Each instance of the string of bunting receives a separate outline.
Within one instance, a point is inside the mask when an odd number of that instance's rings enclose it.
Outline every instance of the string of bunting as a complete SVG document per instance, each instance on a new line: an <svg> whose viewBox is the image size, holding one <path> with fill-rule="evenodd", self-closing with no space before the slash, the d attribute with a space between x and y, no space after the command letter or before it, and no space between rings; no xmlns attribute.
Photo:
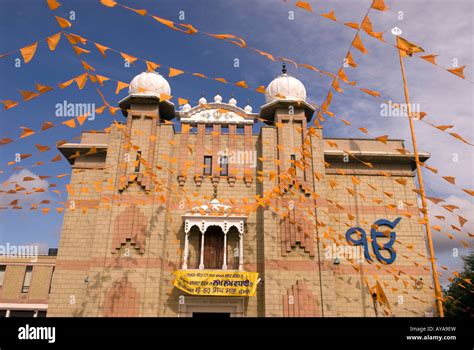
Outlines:
<svg viewBox="0 0 474 350"><path fill-rule="evenodd" d="M90 73L90 71L94 71L93 67L82 64L85 70L85 73L83 73L81 78L78 78L79 82L74 78L69 81L65 83L70 83L63 86L67 87L76 82L77 86L81 89L85 86L85 82L86 82L88 78L93 82L94 77L98 83L99 81L96 74L95 75ZM266 204L268 200L267 198L264 198L256 197L256 201L255 204L251 203L247 200L244 207L247 210L252 209L250 210L256 211L259 206L262 206ZM386 269L387 272L392 274L393 275L395 280L398 281L400 278L400 276L403 271L399 270L397 275L395 272L396 268L390 267L390 268L377 264L376 267L376 271L382 269ZM145 166L147 173L154 173L154 169L150 169L150 167L148 163L145 159L140 159L140 162ZM56 9L59 5L58 1L52 0L48 0L48 4L52 10ZM281 177L280 175L277 177L281 180L287 180L289 181L292 176L291 175L291 169L288 169L289 174L283 174ZM370 273L371 270L369 266L356 266L356 264L352 264L354 268L359 271L360 269L365 270ZM126 139L128 143L127 146L132 147L137 146L132 144L131 141L131 135L128 135L124 134ZM274 196L279 197L281 194L280 190L276 191L276 190L269 194L269 199L273 195ZM101 96L104 101L104 105L103 107L109 106L109 110L110 112L110 108L115 108L106 103L106 102L100 90L97 90L98 92ZM114 126L124 133L126 128L122 125L121 127L117 126L120 124L116 123L115 122ZM325 224L326 223L318 222L316 219L316 226L319 227L324 227L323 224ZM407 260L414 264L417 264L416 261L410 259L408 256L404 256ZM102 0L102 3L106 2L107 3L113 3L117 4L115 2L106 0ZM137 12L138 14L143 15L143 10L136 10L128 8L129 9L135 11L142 11L142 13ZM154 182L158 183L159 185L158 177L154 177ZM404 286L405 284L405 290L407 287L407 282L403 280ZM346 214L350 220L350 218L349 214L352 215L351 213L347 212L346 213ZM167 170L168 171L173 170L171 169L160 169L163 171ZM304 167L304 161L303 163L299 163L299 165ZM373 277L377 280L377 272ZM415 281L413 276L408 276L414 281ZM172 159L169 158L168 161L172 163ZM171 186L168 190L174 190ZM317 194L313 192L312 195L317 196ZM338 203L333 201L333 203L337 205L337 204L341 205ZM298 182L293 182L294 180L293 178L292 183L296 184ZM58 23L61 27L61 24L59 20ZM117 108L113 110L116 111L120 108ZM68 193L71 189L72 188L68 188ZM274 210L278 209L277 205ZM329 211L327 211L327 215L329 215ZM355 159L357 159L358 158L354 155ZM337 186L337 183L332 185ZM301 152L305 151L303 148ZM387 197L391 198L390 196L386 195ZM388 284L384 286L387 288ZM271 173L267 175L271 176ZM12 204L13 207L16 204ZM335 241L336 237L332 237L334 238ZM125 6L121 5L119 5L123 7ZM402 244L404 243L400 242L398 242ZM110 132L110 129L107 131ZM25 133L28 134L28 131ZM371 288L368 285L369 289ZM169 122L167 123L171 123L173 122ZM276 182L276 178L274 178L275 180ZM42 204L46 204L48 203L44 203ZM263 175L263 172L262 174L259 175ZM423 254L420 255L423 256ZM118 89L118 84L117 87ZM378 285L378 280L377 283Z"/></svg>
<svg viewBox="0 0 474 350"><path fill-rule="evenodd" d="M337 19L334 10L332 10L328 13L323 13L319 14L314 12L310 3L303 1L298 1L293 5L318 16L318 18L324 18L345 27L347 27L357 31L356 37L362 28L369 37L377 39L381 43L391 46L396 49L404 49L397 44L388 43L383 37L385 31L375 32L372 27L372 24L368 15L360 25L353 22L345 22ZM448 68L444 68L438 65L436 61L438 54L429 54L421 56L413 56L431 64L460 78L472 83L474 83L466 78L464 74L464 70L466 66ZM383 0L374 0L371 5L371 9L382 11L386 11L390 9L385 4ZM354 67L357 66L350 53L347 53L346 59L350 66ZM359 36L357 39L357 46L361 52L365 53L367 51L363 45ZM420 52L425 52L422 48Z"/></svg>

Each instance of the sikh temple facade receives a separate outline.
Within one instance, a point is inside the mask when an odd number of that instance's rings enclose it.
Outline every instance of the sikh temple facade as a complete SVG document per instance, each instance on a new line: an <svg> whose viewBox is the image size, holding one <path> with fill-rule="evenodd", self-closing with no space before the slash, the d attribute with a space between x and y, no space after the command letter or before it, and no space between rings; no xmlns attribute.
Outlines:
<svg viewBox="0 0 474 350"><path fill-rule="evenodd" d="M435 316L435 306L432 273L427 256L426 243L415 192L413 155L396 151L404 148L403 140L389 140L385 143L370 139L329 139L323 137L321 128L309 125L316 108L307 102L304 84L284 71L266 87L265 104L255 114L250 106L240 107L233 97L227 103L217 94L212 101L201 98L196 106L185 104L179 110L168 100L172 90L164 77L154 72L141 73L130 82L129 95L119 102L125 121L113 123L105 132L83 132L80 142L63 144L59 149L72 166L69 194L50 290L46 296L47 316L196 316L212 313L228 316ZM191 280L192 291L176 284L178 274L197 277L210 272L224 279L202 288ZM254 276L235 284L235 276ZM420 154L421 161L428 159L428 154Z"/></svg>

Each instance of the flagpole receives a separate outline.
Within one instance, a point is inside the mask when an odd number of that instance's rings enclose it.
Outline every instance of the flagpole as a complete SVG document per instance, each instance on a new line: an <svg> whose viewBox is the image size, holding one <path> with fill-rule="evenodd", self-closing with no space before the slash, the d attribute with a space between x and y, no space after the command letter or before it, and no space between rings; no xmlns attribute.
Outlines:
<svg viewBox="0 0 474 350"><path fill-rule="evenodd" d="M403 60L401 52L401 49L398 49L401 70L403 81L405 98L412 142L414 151L418 181L422 202L422 211L425 225L429 251L429 260L430 260L432 269L438 313L440 317L444 317L444 312L443 308L441 287L438 278L437 268L436 266L434 248L432 238L426 199L426 197L419 157L416 138L413 121L409 96Z"/></svg>

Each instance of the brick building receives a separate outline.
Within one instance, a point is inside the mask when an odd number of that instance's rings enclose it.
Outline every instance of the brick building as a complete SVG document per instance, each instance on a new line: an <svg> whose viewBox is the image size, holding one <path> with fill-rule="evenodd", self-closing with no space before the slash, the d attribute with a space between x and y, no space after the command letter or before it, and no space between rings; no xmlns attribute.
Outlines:
<svg viewBox="0 0 474 350"><path fill-rule="evenodd" d="M48 306L48 300L51 289L51 283L55 265L56 253L55 249L50 249L49 254L35 257L0 257L0 317L46 317Z"/></svg>
<svg viewBox="0 0 474 350"><path fill-rule="evenodd" d="M169 100L171 88L162 76L153 72L139 74L130 84L128 96L120 102L125 122L112 124L105 132L83 132L81 142L61 145L60 150L71 164L72 172L68 198L48 307L48 316L197 316L207 313L235 316L423 316L435 313L431 270L426 254L426 243L416 198L412 154L399 151L405 147L401 140L325 139L319 127L307 127L316 109L306 101L306 89L300 81L286 74L286 70L266 87L265 103L256 114L249 105L241 109L233 97L226 103L218 94L211 103L202 97L194 108L186 103L178 110ZM258 278L255 296L191 295L173 285L175 271L257 271ZM385 293L388 305L375 302L369 289L378 282L378 295ZM364 259L356 261L338 248L351 252L354 247L362 249ZM421 154L422 162L429 157Z"/></svg>

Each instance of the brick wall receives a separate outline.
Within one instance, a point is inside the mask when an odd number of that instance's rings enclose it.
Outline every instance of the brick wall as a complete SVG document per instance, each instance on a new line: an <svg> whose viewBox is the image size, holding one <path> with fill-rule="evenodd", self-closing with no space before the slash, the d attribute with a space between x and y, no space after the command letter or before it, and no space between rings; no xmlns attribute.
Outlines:
<svg viewBox="0 0 474 350"><path fill-rule="evenodd" d="M280 124L263 126L258 135L234 132L234 127L229 128L230 135L222 135L219 127L206 134L203 124L197 126L197 132L180 133L170 124L159 124L159 110L135 105L126 125L112 127L108 139L108 151L102 169L97 169L97 159L80 158L74 165L68 202L75 201L76 208L66 208L50 302L50 316L177 316L180 312L180 297L185 294L172 286L173 271L180 268L183 260L184 238L182 215L192 207L206 203L213 197L215 185L219 199L224 205L264 197L277 188L283 192L284 203L261 206L248 216L244 239L244 270L259 272L262 281L257 290L257 296L245 300L244 312L245 316L372 316L375 312L365 283L373 284L377 275L397 316L414 316L432 310L434 300L427 260L418 254L426 254L422 229L417 221L416 198L411 190L414 185L409 163L388 162L369 169L356 162L345 163L327 158L332 166L325 169L323 132L319 129L307 136L305 111L295 108L293 115L282 109L276 110L275 121ZM403 217L397 229L397 237L403 243L396 246L398 257L394 264L385 268L401 269L417 278L422 277L425 285L419 290L410 287L415 282L402 273L396 282L392 274L365 262L357 271L346 260L335 266L333 259L324 258L324 249L336 241L347 245L344 235L349 227L360 226L369 231L371 223L382 218L392 220L408 210L413 218ZM236 180L221 176L216 172L218 152L229 148L242 151L253 151L264 160L255 168L245 164L233 164L229 167ZM298 223L289 221L288 225L306 225L304 236L294 240L284 252L282 248L292 231L282 231L282 215L291 199L301 211ZM292 153L299 162L307 163L307 169L295 168L296 177L307 189L285 183L280 178L290 166ZM196 267L199 259L199 230L191 230L189 268ZM127 139L139 147L151 170L141 163L139 174L133 178L136 159ZM406 178L409 184L402 186L375 172L381 169ZM202 176L204 154L213 157L213 176ZM395 199L414 203L415 207L402 209L398 212L387 208ZM229 239L228 256L232 257L236 240ZM365 201L348 193L347 188L366 196ZM305 141L309 154L303 158L299 150ZM290 305L288 298L295 295L303 301ZM354 186L352 176L360 177L361 185ZM14 280L6 293L15 293ZM124 161L128 151L132 162ZM371 200L378 198L383 201L377 204ZM367 184L377 187L378 191L372 190ZM398 303L401 294L404 300L402 304ZM277 175L270 179L269 172ZM33 293L42 293L38 288ZM343 207L342 212L335 203Z"/></svg>

